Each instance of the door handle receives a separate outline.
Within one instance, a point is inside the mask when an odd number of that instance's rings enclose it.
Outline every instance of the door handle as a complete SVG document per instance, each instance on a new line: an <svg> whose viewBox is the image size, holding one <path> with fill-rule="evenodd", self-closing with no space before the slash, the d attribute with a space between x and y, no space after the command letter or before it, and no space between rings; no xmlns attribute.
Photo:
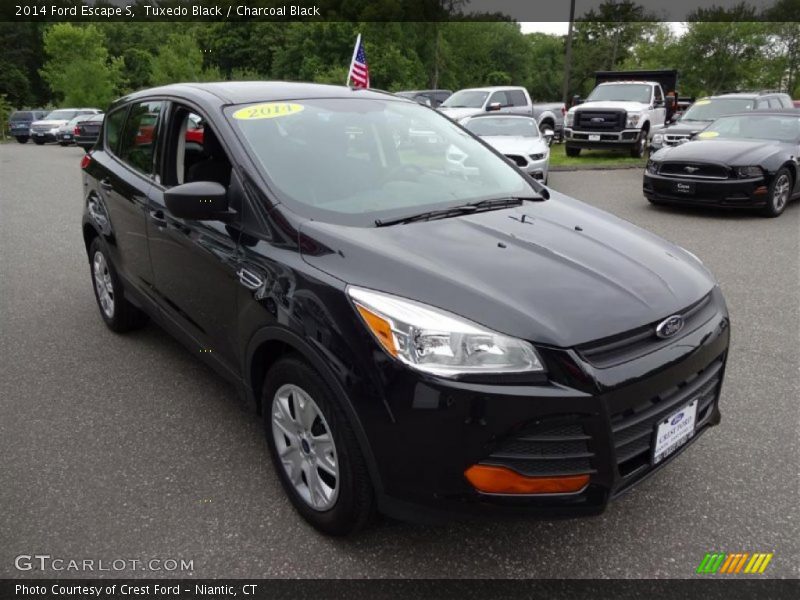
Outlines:
<svg viewBox="0 0 800 600"><path fill-rule="evenodd" d="M100 186L105 190L109 191L113 189L113 185L112 184L108 178L103 178L105 179L100 180Z"/></svg>
<svg viewBox="0 0 800 600"><path fill-rule="evenodd" d="M264 278L263 278L249 270L241 267L237 272L237 275L241 284L248 289L252 290L256 290L263 286L265 282Z"/></svg>

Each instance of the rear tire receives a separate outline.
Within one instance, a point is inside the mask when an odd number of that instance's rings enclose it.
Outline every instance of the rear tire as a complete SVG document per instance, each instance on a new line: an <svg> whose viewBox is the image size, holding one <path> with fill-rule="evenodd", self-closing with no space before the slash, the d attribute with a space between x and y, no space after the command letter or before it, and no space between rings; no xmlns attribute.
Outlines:
<svg viewBox="0 0 800 600"><path fill-rule="evenodd" d="M33 140L36 145L43 145L45 142L46 141L34 138L34 140Z"/></svg>
<svg viewBox="0 0 800 600"><path fill-rule="evenodd" d="M27 143L29 139L29 137L27 136L17 136L16 139L18 143L23 144Z"/></svg>
<svg viewBox="0 0 800 600"><path fill-rule="evenodd" d="M761 210L764 216L772 218L780 216L782 214L791 198L792 191L794 187L794 180L790 171L786 167L782 167L776 174L769 187L767 205Z"/></svg>
<svg viewBox="0 0 800 600"><path fill-rule="evenodd" d="M107 249L100 237L95 237L90 246L89 250L90 270L95 296L101 316L106 325L113 331L121 333L141 328L149 321L148 316L125 298L125 291L111 260Z"/></svg>
<svg viewBox="0 0 800 600"><path fill-rule="evenodd" d="M367 526L376 512L373 490L365 461L348 418L335 395L319 374L297 355L290 355L277 361L268 371L263 388L262 407L266 437L274 467L284 489L294 507L307 522L326 535L340 536L353 534Z"/></svg>
<svg viewBox="0 0 800 600"><path fill-rule="evenodd" d="M569 157L579 157L581 152L581 148L573 146L567 145L566 144L565 149L566 155Z"/></svg>

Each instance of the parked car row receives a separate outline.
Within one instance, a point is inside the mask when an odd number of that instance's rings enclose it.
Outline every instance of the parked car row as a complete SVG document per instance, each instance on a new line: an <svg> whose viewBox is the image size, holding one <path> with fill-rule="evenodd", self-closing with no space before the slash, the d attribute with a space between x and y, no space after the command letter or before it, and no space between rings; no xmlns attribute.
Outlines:
<svg viewBox="0 0 800 600"><path fill-rule="evenodd" d="M100 109L92 108L66 108L50 111L38 110L28 110L16 111L9 116L9 132L18 142L23 144L32 139L36 145L40 145L50 142L56 142L64 146L76 143L86 149L90 148L96 139L96 131L93 139L88 135L79 133L80 126L83 122L94 117L100 117L94 121L101 124L103 114ZM77 137L82 137L79 143Z"/></svg>

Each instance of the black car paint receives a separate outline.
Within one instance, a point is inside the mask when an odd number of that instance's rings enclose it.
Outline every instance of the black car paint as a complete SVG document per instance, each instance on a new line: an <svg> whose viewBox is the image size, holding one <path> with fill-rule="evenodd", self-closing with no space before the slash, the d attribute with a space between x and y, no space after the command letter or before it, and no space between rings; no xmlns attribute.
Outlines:
<svg viewBox="0 0 800 600"><path fill-rule="evenodd" d="M617 467L610 418L685 382L717 360L723 372L729 337L727 309L708 271L682 250L617 218L553 192L548 202L438 221L381 228L342 227L304 219L276 201L265 173L258 169L222 113L226 105L316 97L373 97L388 101L386 94L304 84L241 84L171 85L120 99L108 112L136 100L180 101L208 119L234 166L230 194L237 217L226 221L189 221L171 216L163 201L164 188L153 178L135 172L98 144L83 177L87 207L82 222L87 248L94 236L101 235L130 297L210 365L233 382L246 404L259 411L260 386L269 363L284 352L298 352L317 370L336 395L350 419L365 456L381 511L416 520L424 513L505 509L543 514L577 514L601 512L610 497L655 470L648 465L624 476ZM484 379L445 379L412 371L386 355L360 321L345 291L353 283L434 304L502 332L533 341L547 368L547 377ZM506 498L477 494L462 474L521 426L556 414L578 415L592 441L592 473L589 486L578 495ZM601 369L582 357L575 345L656 323L709 294L714 316L677 339L616 366ZM698 434L719 421L718 386Z"/></svg>
<svg viewBox="0 0 800 600"><path fill-rule="evenodd" d="M696 139L677 146L662 149L652 155L650 159L662 163L669 162L696 165L717 165L726 170L741 166L760 166L764 172L764 177L742 179L734 177L714 180L656 174L644 171L643 192L646 197L663 203L751 208L765 206L768 196L764 192L756 194L756 190L768 188L778 171L785 166L791 171L794 182L792 198L800 197L800 142L787 143L771 140L719 139L705 140ZM695 184L693 193L685 196L675 192L672 187L678 182Z"/></svg>

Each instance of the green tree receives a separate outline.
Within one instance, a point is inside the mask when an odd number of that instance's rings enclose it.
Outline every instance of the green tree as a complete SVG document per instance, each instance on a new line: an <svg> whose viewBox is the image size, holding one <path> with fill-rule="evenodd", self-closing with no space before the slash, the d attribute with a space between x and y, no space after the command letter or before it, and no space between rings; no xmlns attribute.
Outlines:
<svg viewBox="0 0 800 600"><path fill-rule="evenodd" d="M160 47L152 62L151 84L158 85L180 82L209 81L223 79L219 70L216 66L207 69L203 68L203 53L194 37L188 33L176 33L168 36L166 42Z"/></svg>
<svg viewBox="0 0 800 600"><path fill-rule="evenodd" d="M4 142L6 139L6 133L8 129L8 120L13 109L12 105L5 94L0 94L0 136Z"/></svg>
<svg viewBox="0 0 800 600"><path fill-rule="evenodd" d="M48 83L55 96L68 105L106 107L114 97L122 80L121 73L121 60L109 58L103 34L95 25L80 26L69 23L58 23L50 27L44 34L44 48L48 59L40 73Z"/></svg>

